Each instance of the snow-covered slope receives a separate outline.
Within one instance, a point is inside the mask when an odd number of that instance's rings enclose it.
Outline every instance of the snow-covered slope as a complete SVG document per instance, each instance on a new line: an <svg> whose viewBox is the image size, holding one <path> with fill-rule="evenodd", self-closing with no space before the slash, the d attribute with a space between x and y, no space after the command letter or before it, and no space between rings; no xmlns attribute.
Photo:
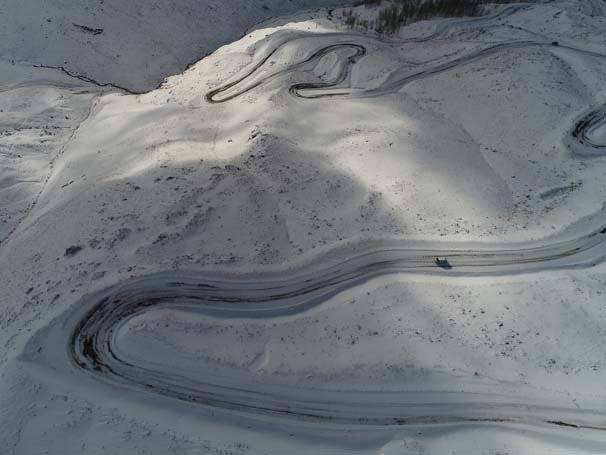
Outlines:
<svg viewBox="0 0 606 455"><path fill-rule="evenodd" d="M406 27L390 39L344 27L347 10L307 12L275 20L220 49L146 94L134 95L21 63L3 63L0 120L6 133L0 137L4 237L0 247L0 345L0 440L10 453L379 453L602 453L604 446L606 351L604 345L606 146L605 122L606 22L603 0L566 0L497 8L484 18L427 21ZM163 62L130 76L119 61L102 66L98 55L86 60L74 46L73 70L118 85L156 84ZM452 268L436 266L434 256L446 256ZM112 37L77 29L91 40ZM357 9L370 18L380 7ZM191 37L172 36L178 48ZM131 32L122 23L114 34Z"/></svg>
<svg viewBox="0 0 606 455"><path fill-rule="evenodd" d="M327 6L337 3L333 0L257 0L253 1L231 0L46 0L3 0L0 4L0 58L31 64L61 67L73 73L83 75L102 83L110 83L138 92L152 89L166 77L182 70L189 64L199 59L220 46L239 38L253 25L268 18L309 8Z"/></svg>
<svg viewBox="0 0 606 455"><path fill-rule="evenodd" d="M67 76L52 69L40 69L0 62L0 73L2 88L0 92L0 125L2 138L0 144L0 244L6 240L36 203L37 199L45 184L52 164L63 151L63 147L89 112L94 94L103 92L98 87Z"/></svg>

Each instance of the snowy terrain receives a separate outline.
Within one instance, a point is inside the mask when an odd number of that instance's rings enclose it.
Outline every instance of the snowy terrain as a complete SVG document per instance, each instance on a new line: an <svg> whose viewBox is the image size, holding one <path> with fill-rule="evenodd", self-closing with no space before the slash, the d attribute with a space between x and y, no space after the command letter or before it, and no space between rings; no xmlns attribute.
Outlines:
<svg viewBox="0 0 606 455"><path fill-rule="evenodd" d="M166 76L182 71L186 67L222 45L240 38L250 27L269 18L315 7L337 4L337 0L275 0L253 1L229 0L78 0L19 0L17 5L8 0L3 0L0 4L1 27L0 32L0 55L2 59L15 61L27 66L40 65L62 68L72 74L85 76L100 83L111 84L138 92L154 89Z"/></svg>
<svg viewBox="0 0 606 455"><path fill-rule="evenodd" d="M562 0L488 7L484 17L418 21L388 38L344 23L351 8L298 10L334 2L272 2L232 18L230 2L203 3L220 17L215 34L195 21L202 14L196 1L188 8L159 1L138 10L136 2L84 2L68 17L55 0L38 9L32 0L17 9L0 5L6 38L0 46L0 274L0 441L10 454L151 453L510 454L606 453L606 207L606 3L601 0ZM360 17L375 18L380 6L353 8ZM183 71L187 62L237 38ZM273 17L239 38L254 22Z"/></svg>

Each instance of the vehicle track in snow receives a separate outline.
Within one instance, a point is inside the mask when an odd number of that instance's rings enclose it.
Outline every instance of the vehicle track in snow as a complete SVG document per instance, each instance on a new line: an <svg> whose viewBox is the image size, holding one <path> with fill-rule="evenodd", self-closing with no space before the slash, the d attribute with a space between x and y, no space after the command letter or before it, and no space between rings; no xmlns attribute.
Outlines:
<svg viewBox="0 0 606 455"><path fill-rule="evenodd" d="M154 368L121 358L118 331L131 319L153 309L175 309L216 318L266 319L297 314L321 304L333 296L380 276L398 273L446 274L460 276L520 273L561 268L589 267L606 258L606 225L600 225L597 229L575 238L558 239L518 248L472 249L419 249L394 244L382 247L370 246L348 256L343 251L336 254L331 264L322 266L322 259L295 272L282 274L232 275L215 273L167 272L132 279L85 298L64 315L37 334L27 346L25 358L38 363L50 362L53 366L64 365L67 370L83 371L96 378L112 384L206 406L268 417L285 417L344 425L399 425L424 422L475 421L505 421L528 423L562 423L582 427L599 427L604 410L581 410L565 407L560 403L533 402L523 397L476 393L355 391L284 386L247 378L245 372L237 376L223 376L210 367L207 373L183 376L170 369ZM453 268L445 271L434 264L434 256L446 256Z"/></svg>
<svg viewBox="0 0 606 455"><path fill-rule="evenodd" d="M594 134L600 129L606 129L606 104L583 115L571 131L569 141L570 146L577 155L584 157L590 157L606 155L606 132L604 135L604 142L602 143L600 139L594 137Z"/></svg>
<svg viewBox="0 0 606 455"><path fill-rule="evenodd" d="M217 97L240 84L252 75L279 50L279 47L275 49L266 56L257 64L243 76L233 81L207 93L205 97L208 102L216 104L231 100L261 85L290 72L300 69L311 63L315 63L323 57L331 53L343 50L352 50L354 52L346 58L344 65L335 80L328 82L324 82L309 84L312 88L331 88L340 84L346 80L352 65L362 56L366 54L366 48L362 45L351 43L340 43L323 47L318 50L301 62L291 65L286 70L275 72L253 83L246 84L246 88L227 95L222 98ZM291 93L298 95L299 88L305 88L308 84L296 84L291 87Z"/></svg>
<svg viewBox="0 0 606 455"><path fill-rule="evenodd" d="M434 65L419 64L419 70L395 69L377 87L369 88L351 87L343 83L349 80L352 68L368 51L364 45L353 42L339 42L321 47L301 61L292 64L281 70L273 72L263 77L255 77L259 70L290 40L277 46L241 76L228 83L210 91L205 95L205 99L212 104L227 102L247 93L254 89L275 79L300 71L309 72L321 58L331 53L348 49L356 51L341 62L339 75L330 81L295 83L290 86L289 91L295 97L307 99L342 97L362 98L388 95L397 92L412 82L436 75L455 68L475 62L504 51L527 48L541 48L564 49L595 57L606 57L606 55L583 49L552 42L530 41L515 41L498 43L450 60ZM602 108L591 112L595 115L591 119L587 118L588 128L594 128L606 122L606 110ZM335 39L334 34L315 34L312 39L324 38ZM306 39L298 37L291 41ZM590 141L585 136L584 141Z"/></svg>
<svg viewBox="0 0 606 455"><path fill-rule="evenodd" d="M360 39L367 40L372 38L358 33L333 33L296 34L279 40L265 55L261 57L241 74L229 82L210 91L205 96L206 101L213 104L223 103L238 97L263 84L293 72L309 70L323 57L333 52L345 49L353 49L355 53L347 57L338 76L332 81L327 82L305 83L293 84L290 88L290 93L296 96L304 98L316 98L336 95L327 93L317 96L304 96L301 91L307 89L328 89L338 86L347 80L352 67L367 51L366 47L359 43L346 42L350 40ZM493 14L469 19L445 20L437 24L433 32L425 36L401 40L395 40L378 37L372 39L378 43L401 45L405 43L422 43L445 37L452 29L461 28L471 25L488 27L492 25L499 25L499 21L515 13L529 9L533 5L523 4L508 6ZM256 80L250 81L271 59L279 51L287 44L298 40L320 39L322 41L338 40L333 44L317 47L311 54L300 61L292 64L281 70L271 72L266 76Z"/></svg>

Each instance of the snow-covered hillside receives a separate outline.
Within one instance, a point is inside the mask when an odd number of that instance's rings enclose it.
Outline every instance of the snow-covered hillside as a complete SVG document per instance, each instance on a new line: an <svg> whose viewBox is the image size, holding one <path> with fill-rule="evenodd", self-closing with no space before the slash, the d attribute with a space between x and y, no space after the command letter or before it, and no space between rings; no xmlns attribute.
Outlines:
<svg viewBox="0 0 606 455"><path fill-rule="evenodd" d="M43 8L20 9L0 50L0 224L0 441L9 453L198 453L471 454L601 453L606 445L606 346L606 208L606 4L601 0L562 0L488 7L483 17L437 19L408 25L389 37L346 25L352 13L371 21L385 5L294 11L323 2L255 2L237 12L230 3L204 4L218 14L212 28L198 6L157 1L141 15L135 2L82 3L71 17L54 0ZM294 14L269 21L168 79L159 88L136 95L116 87L145 91L191 59L235 38L257 20L286 10ZM85 78L31 65L60 66ZM49 30L33 29L44 18Z"/></svg>
<svg viewBox="0 0 606 455"><path fill-rule="evenodd" d="M0 58L29 64L61 67L72 73L86 76L101 83L110 83L138 92L146 91L155 87L167 76L179 71L222 45L237 39L256 23L272 17L315 7L330 6L338 2L334 0L266 0L262 1L220 0L79 0L19 0L15 2L8 0L0 2L0 15L2 19L0 31Z"/></svg>

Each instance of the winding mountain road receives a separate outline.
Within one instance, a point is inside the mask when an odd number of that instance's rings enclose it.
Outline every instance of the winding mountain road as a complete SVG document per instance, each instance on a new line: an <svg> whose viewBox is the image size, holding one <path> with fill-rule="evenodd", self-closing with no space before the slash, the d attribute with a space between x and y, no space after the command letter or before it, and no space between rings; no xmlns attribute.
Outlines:
<svg viewBox="0 0 606 455"><path fill-rule="evenodd" d="M426 244L412 245L409 241L336 252L329 263L320 258L293 272L250 275L231 275L216 273L168 272L132 279L85 298L31 339L23 357L32 362L61 364L77 372L83 372L111 384L212 407L265 416L327 422L339 425L399 425L422 422L475 421L506 421L542 423L606 429L604 422L605 409L581 410L557 402L534 401L522 396L486 393L328 390L285 386L248 378L245 374L233 376L217 374L214 369L195 377L186 377L168 369L155 368L122 359L117 333L126 322L152 309L171 308L219 318L270 318L296 314L321 304L331 297L382 275L401 273L443 274L456 276L512 274L563 268L590 267L606 258L606 217L601 213L558 236L526 244L468 248L436 243L429 249ZM249 80L279 49L271 51L242 76L208 93L205 98L212 103L226 102L288 72L306 68L330 53L339 52L341 65L338 77L327 82L293 84L289 91L297 97L310 98L338 95L332 89L342 90L353 65L368 52L363 45L352 42L341 42L323 46L298 63L260 78ZM508 49L532 46L547 47L555 44L526 41L497 44L458 58L411 73L395 71L377 88L346 93L357 96L378 96L396 91L411 81L430 76ZM572 129L568 138L579 155L600 156L606 152L606 145L594 138L594 132L606 124L606 106L589 111ZM447 258L452 270L441 269L433 262L436 256Z"/></svg>
<svg viewBox="0 0 606 455"><path fill-rule="evenodd" d="M528 48L544 48L565 49L595 57L606 57L606 55L583 49L551 42L531 41L514 41L495 44L450 60L430 66L420 65L420 70L394 69L377 87L367 88L353 88L344 83L349 81L353 65L368 53L364 45L351 42L334 43L320 48L303 60L266 76L255 77L257 73L285 43L282 43L271 51L243 75L224 85L210 91L204 96L207 101L214 104L230 101L274 79L299 71L309 72L321 58L331 53L346 50L353 50L354 52L341 61L339 75L332 81L297 83L290 85L289 92L295 97L309 99L340 97L375 97L395 93L410 83L448 71L454 68L469 64L508 50ZM606 122L603 108L592 112L593 117L587 126L593 128ZM322 38L331 39L334 34L318 34L313 39ZM292 38L297 41L302 38Z"/></svg>
<svg viewBox="0 0 606 455"><path fill-rule="evenodd" d="M531 402L525 397L477 393L351 391L283 386L240 375L221 375L213 368L194 377L180 375L170 369L154 368L121 358L118 331L131 319L153 309L165 308L222 318L272 318L299 313L321 304L331 297L382 275L397 273L433 273L463 275L507 274L558 268L588 267L606 258L606 224L578 237L541 242L517 248L505 245L494 249L418 249L393 245L383 247L371 246L347 257L343 251L336 255L340 259L327 266L322 266L322 258L298 271L286 274L228 275L215 273L167 272L133 279L83 299L74 308L36 335L29 344L24 358L36 362L71 365L72 369L85 372L107 382L189 402L251 414L328 422L340 425L398 425L421 422L482 421L538 422L599 428L604 410L580 410L566 407L559 403ZM446 256L453 267L452 271L441 269L433 263L434 256Z"/></svg>
<svg viewBox="0 0 606 455"><path fill-rule="evenodd" d="M351 70L351 66L368 52L364 45L347 40L369 40L388 45L401 45L405 43L422 43L446 37L449 32L454 29L480 25L486 28L499 25L500 21L507 17L524 10L530 9L533 5L519 4L506 7L496 13L474 18L468 18L443 21L437 24L433 32L425 36L401 40L395 40L384 37L377 37L373 38L357 33L316 33L294 34L278 40L269 51L241 74L229 82L210 91L205 96L206 101L213 104L226 102L242 95L259 86L277 78L296 71L305 71L310 69L323 57L331 53L346 49L353 49L355 53L347 57L339 75L333 81L327 82L294 84L290 89L291 94L299 97L316 98L336 95L328 93L317 96L305 96L301 92L306 89L329 89L340 85L347 80ZM281 70L270 72L268 75L255 80L254 76L287 44L303 40L309 41L311 38L320 42L337 41L332 44L319 47L308 56L300 61L292 64ZM458 62L454 66L462 63Z"/></svg>

